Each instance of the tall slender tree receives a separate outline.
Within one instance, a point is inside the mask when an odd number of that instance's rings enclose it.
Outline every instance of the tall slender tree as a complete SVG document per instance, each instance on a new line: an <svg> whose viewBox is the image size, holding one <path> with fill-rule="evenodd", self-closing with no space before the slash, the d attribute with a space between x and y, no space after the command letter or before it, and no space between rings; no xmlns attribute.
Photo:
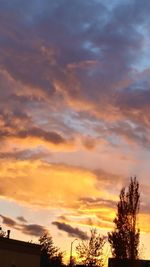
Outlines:
<svg viewBox="0 0 150 267"><path fill-rule="evenodd" d="M117 213L115 219L114 218L115 227L113 231L108 233L108 240L110 243L112 249L112 253L115 258L121 258L136 259L138 258L139 248L140 231L138 227L137 226L137 217L139 210L140 205L140 201L139 184L136 178L136 177L132 178L131 177L130 183L127 189L123 188L120 193L120 199L117 206Z"/></svg>

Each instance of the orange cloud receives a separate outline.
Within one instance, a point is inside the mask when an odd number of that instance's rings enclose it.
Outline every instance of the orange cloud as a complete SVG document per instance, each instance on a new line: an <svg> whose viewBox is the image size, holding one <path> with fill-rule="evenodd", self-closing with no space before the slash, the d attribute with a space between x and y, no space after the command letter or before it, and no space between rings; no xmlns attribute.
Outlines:
<svg viewBox="0 0 150 267"><path fill-rule="evenodd" d="M19 148L20 149L25 149L29 148L30 149L34 149L40 147L40 146L47 149L51 149L49 150L55 152L59 151L64 152L72 151L76 150L75 143L73 140L69 140L65 142L59 143L53 143L52 141L48 141L41 138L39 137L29 136L22 139L23 138L12 137L6 140L7 145L9 148L14 146Z"/></svg>
<svg viewBox="0 0 150 267"><path fill-rule="evenodd" d="M82 195L83 196L99 194L95 187L95 182L96 176L90 172L86 170L78 168L66 166L65 165L49 164L41 162L38 160L30 162L31 161L9 161L7 162L1 159L0 166L1 197L4 197L28 204L36 205L40 205L51 208L52 207L61 207L66 206L70 207L71 205L75 204L76 200Z"/></svg>

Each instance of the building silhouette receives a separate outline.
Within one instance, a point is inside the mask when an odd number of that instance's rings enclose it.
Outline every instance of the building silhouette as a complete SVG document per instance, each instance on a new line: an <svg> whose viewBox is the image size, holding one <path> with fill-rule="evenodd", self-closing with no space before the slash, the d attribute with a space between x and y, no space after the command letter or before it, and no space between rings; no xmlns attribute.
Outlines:
<svg viewBox="0 0 150 267"><path fill-rule="evenodd" d="M41 246L37 244L33 244L28 242L19 241L19 240L10 239L7 237L0 237L0 266L3 267L40 267L40 262Z"/></svg>

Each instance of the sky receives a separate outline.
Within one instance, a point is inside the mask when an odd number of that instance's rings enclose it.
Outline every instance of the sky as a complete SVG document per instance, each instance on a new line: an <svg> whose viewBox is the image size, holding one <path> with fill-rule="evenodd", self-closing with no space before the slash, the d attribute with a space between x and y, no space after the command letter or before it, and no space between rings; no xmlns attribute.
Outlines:
<svg viewBox="0 0 150 267"><path fill-rule="evenodd" d="M141 200L141 206L138 220L141 231L141 256L150 259L150 223L150 182L149 178L150 168L149 160L150 154L150 41L149 33L150 27L150 0L50 0L0 0L0 223L4 230L11 229L11 237L17 239L36 242L43 231L48 230L53 237L55 244L69 253L70 245L75 238L86 240L91 227L96 227L100 233L106 234L114 228L113 219L115 215L118 198L121 188L128 185L131 177L136 176L140 184Z"/></svg>

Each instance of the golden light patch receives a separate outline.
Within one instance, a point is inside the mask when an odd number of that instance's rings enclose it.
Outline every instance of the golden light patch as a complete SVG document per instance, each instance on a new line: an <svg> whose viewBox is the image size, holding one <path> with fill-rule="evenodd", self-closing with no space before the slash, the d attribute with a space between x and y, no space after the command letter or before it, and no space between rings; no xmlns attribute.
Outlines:
<svg viewBox="0 0 150 267"><path fill-rule="evenodd" d="M6 163L3 159L0 164L0 168L1 196L18 201L33 205L41 205L44 207L70 207L76 202L78 198L86 196L98 195L99 193L94 186L96 177L92 173L85 170L63 165L51 164L44 163L38 160L30 162L31 161L10 161Z"/></svg>
<svg viewBox="0 0 150 267"><path fill-rule="evenodd" d="M139 217L139 221L138 219L139 223L139 227L141 232L143 232L150 233L150 223L149 225L150 219L150 214L140 214Z"/></svg>

